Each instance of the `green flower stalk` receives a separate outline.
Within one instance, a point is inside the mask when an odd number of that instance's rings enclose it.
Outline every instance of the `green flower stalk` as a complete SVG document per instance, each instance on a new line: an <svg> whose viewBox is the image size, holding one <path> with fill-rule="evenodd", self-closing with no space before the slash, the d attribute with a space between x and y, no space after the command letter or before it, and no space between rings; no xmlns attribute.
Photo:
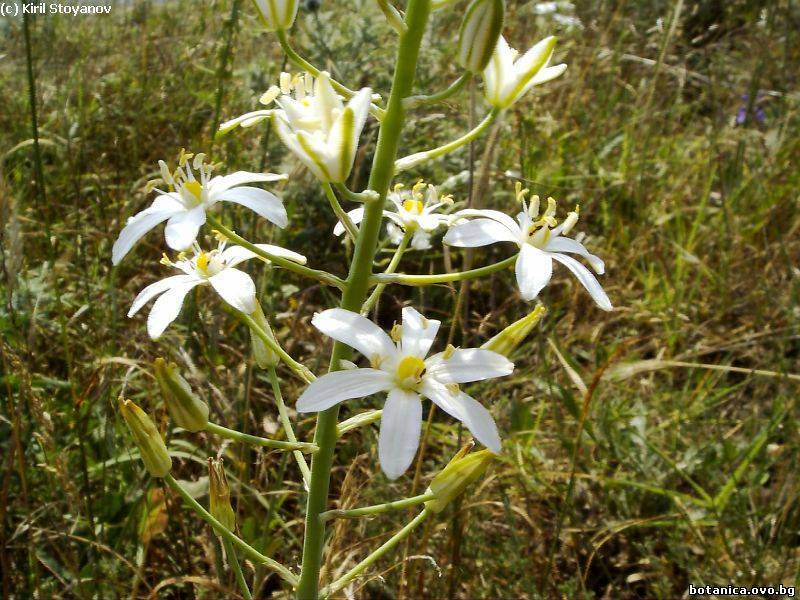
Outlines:
<svg viewBox="0 0 800 600"><path fill-rule="evenodd" d="M126 423L140 452L141 457L145 467L151 476L161 478L167 476L171 469L172 463L163 439L149 416L133 402L120 397L118 401L119 411Z"/></svg>
<svg viewBox="0 0 800 600"><path fill-rule="evenodd" d="M532 312L508 326L481 346L482 349L491 350L510 358L513 353L521 344L533 329L539 322L546 312L546 308L539 304Z"/></svg>
<svg viewBox="0 0 800 600"><path fill-rule="evenodd" d="M257 365L263 369L275 368L280 363L280 358L273 350L268 347L257 332L252 328L250 328L250 333L252 352ZM257 303L256 310L251 315L253 320L268 337L277 343L274 335L259 303Z"/></svg>
<svg viewBox="0 0 800 600"><path fill-rule="evenodd" d="M154 373L160 387L162 396L168 412L175 424L189 431L194 432L205 430L208 424L209 406L193 392L188 382L181 376L175 363L167 363L163 358L157 358L153 364Z"/></svg>
<svg viewBox="0 0 800 600"><path fill-rule="evenodd" d="M482 477L494 458L494 454L489 450L483 450L472 454L468 454L472 445L470 444L460 450L441 472L433 478L427 492L434 495L433 499L425 503L427 509L432 512L439 513L451 502L463 493L467 487Z"/></svg>

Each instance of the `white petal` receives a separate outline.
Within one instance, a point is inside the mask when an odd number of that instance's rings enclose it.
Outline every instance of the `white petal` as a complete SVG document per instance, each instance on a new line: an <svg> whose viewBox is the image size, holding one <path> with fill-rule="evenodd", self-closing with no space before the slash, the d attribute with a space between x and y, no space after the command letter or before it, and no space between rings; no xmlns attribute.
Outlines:
<svg viewBox="0 0 800 600"><path fill-rule="evenodd" d="M591 272L576 260L564 254L552 253L551 257L566 266L586 289L601 309L607 311L611 311L613 307L607 295L600 284Z"/></svg>
<svg viewBox="0 0 800 600"><path fill-rule="evenodd" d="M165 229L165 238L168 246L174 250L182 251L190 248L196 239L200 228L206 221L205 207L198 206L190 210L177 214L170 218Z"/></svg>
<svg viewBox="0 0 800 600"><path fill-rule="evenodd" d="M283 117L276 117L273 121L275 125L275 130L282 141L287 147L305 166L309 168L316 177L324 181L328 180L325 165L320 166L311 155L309 155L299 142L296 134L292 132L289 125Z"/></svg>
<svg viewBox="0 0 800 600"><path fill-rule="evenodd" d="M248 186L243 186L227 190L218 196L218 200L232 202L239 204L248 208L279 227L283 228L288 225L288 217L282 201L274 194L262 189Z"/></svg>
<svg viewBox="0 0 800 600"><path fill-rule="evenodd" d="M127 315L129 317L133 316L148 302L156 296L179 284L197 280L190 275L175 275L158 281L145 287L136 297Z"/></svg>
<svg viewBox="0 0 800 600"><path fill-rule="evenodd" d="M230 120L221 123L218 130L219 134L223 134L227 133L238 126L245 128L250 127L268 118L272 114L273 110L262 110L252 111Z"/></svg>
<svg viewBox="0 0 800 600"><path fill-rule="evenodd" d="M422 421L422 405L420 399L416 393L410 392L395 388L390 391L382 412L378 446L380 466L389 479L395 479L404 473L411 464L418 448Z"/></svg>
<svg viewBox="0 0 800 600"><path fill-rule="evenodd" d="M430 239L430 234L425 231L424 229L420 228L415 231L412 238L411 243L411 247L416 250L426 250L431 248ZM399 239L398 242L394 242L399 244Z"/></svg>
<svg viewBox="0 0 800 600"><path fill-rule="evenodd" d="M442 384L428 379L423 382L420 392L427 397L443 410L463 423L471 432L475 438L495 453L499 453L501 449L501 442L495 422L489 411L470 396L460 391L454 394Z"/></svg>
<svg viewBox="0 0 800 600"><path fill-rule="evenodd" d="M385 332L370 320L354 312L338 308L326 310L315 315L312 320L312 324L324 334L357 350L364 356L371 360L375 357L394 357L397 353L396 346Z"/></svg>
<svg viewBox="0 0 800 600"><path fill-rule="evenodd" d="M439 329L441 322L437 320L426 318L412 307L404 307L402 310L402 330L400 347L404 355L411 355L423 358L427 355Z"/></svg>
<svg viewBox="0 0 800 600"><path fill-rule="evenodd" d="M444 244L461 247L476 247L483 246L498 242L511 242L518 243L518 238L513 235L507 227L492 219L482 218L455 225L449 229L443 239Z"/></svg>
<svg viewBox="0 0 800 600"><path fill-rule="evenodd" d="M514 369L514 364L501 354L483 349L471 348L473 349L457 349L449 359L442 359L439 353L425 363L432 365L428 367L428 374L443 384L453 383L463 383L483 380L510 375Z"/></svg>
<svg viewBox="0 0 800 600"><path fill-rule="evenodd" d="M548 61L553 52L554 42L554 38L551 36L542 40L529 49L526 53L515 62L514 67L515 78L519 81L529 77L533 77Z"/></svg>
<svg viewBox="0 0 800 600"><path fill-rule="evenodd" d="M229 267L235 266L244 261L259 256L250 250L241 246L230 246L223 251L220 255L220 259ZM299 264L306 264L307 260L305 256L290 250L275 245L267 244L256 244L255 246L264 251L272 255L288 259Z"/></svg>
<svg viewBox="0 0 800 600"><path fill-rule="evenodd" d="M162 334L169 324L175 320L180 312L182 304L186 295L189 291L202 282L197 280L173 287L164 293L157 299L152 308L147 321L147 327L148 333L152 339L157 339Z"/></svg>
<svg viewBox="0 0 800 600"><path fill-rule="evenodd" d="M353 223L354 224L359 224L363 220L364 212L364 207L360 207L353 210L347 212L348 215ZM338 220L333 231L334 235L339 236L344 233L344 225Z"/></svg>
<svg viewBox="0 0 800 600"><path fill-rule="evenodd" d="M236 309L245 313L249 314L256 310L255 285L252 279L247 273L231 267L227 267L218 273L208 278L208 281L217 292L225 301Z"/></svg>
<svg viewBox="0 0 800 600"><path fill-rule="evenodd" d="M296 403L296 409L300 412L316 412L323 411L347 399L362 398L381 391L389 390L392 386L391 376L383 371L369 368L362 368L358 369L338 371L326 374L312 382L305 390Z"/></svg>
<svg viewBox="0 0 800 600"><path fill-rule="evenodd" d="M488 209L465 209L457 212L453 217L479 217L488 218L497 221L506 227L513 235L515 239L519 239L522 234L519 224L510 216L500 211Z"/></svg>
<svg viewBox="0 0 800 600"><path fill-rule="evenodd" d="M595 272L602 275L604 272L604 262L598 257L588 252L582 244L573 239L561 236L557 236L550 239L544 249L548 252L570 253L577 254L588 260Z"/></svg>
<svg viewBox="0 0 800 600"><path fill-rule="evenodd" d="M238 171L229 175L213 177L209 184L209 191L218 194L231 188L249 183L270 182L282 181L288 179L288 175L284 174L264 173L258 173L242 171Z"/></svg>
<svg viewBox="0 0 800 600"><path fill-rule="evenodd" d="M155 199L151 206L129 219L112 248L112 264L117 265L137 242L148 232L162 222L183 211L183 205L172 196L165 194Z"/></svg>
<svg viewBox="0 0 800 600"><path fill-rule="evenodd" d="M537 85L545 83L558 77L566 71L567 65L562 63L558 65L546 67L537 72L532 81L532 85Z"/></svg>
<svg viewBox="0 0 800 600"><path fill-rule="evenodd" d="M541 290L545 287L552 277L552 256L529 244L523 244L515 265L516 276L521 295L524 300L530 301L536 298Z"/></svg>

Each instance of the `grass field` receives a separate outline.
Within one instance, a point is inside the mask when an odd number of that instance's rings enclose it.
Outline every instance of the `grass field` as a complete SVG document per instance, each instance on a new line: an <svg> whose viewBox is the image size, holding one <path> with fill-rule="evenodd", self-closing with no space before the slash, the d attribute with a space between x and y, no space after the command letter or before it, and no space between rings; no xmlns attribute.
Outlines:
<svg viewBox="0 0 800 600"><path fill-rule="evenodd" d="M512 212L515 177L541 197L554 196L564 211L579 203L586 245L607 262L602 282L616 308L605 314L562 268L540 298L548 313L514 357L515 373L474 390L498 421L505 449L488 475L448 510L426 522L400 551L379 561L353 590L357 598L680 598L690 585L797 585L800 578L798 392L800 381L800 169L800 6L788 0L577 1L554 14L537 14L535 3L508 0L505 31L509 40L524 49L551 32L559 37L556 60L568 63L567 73L519 103L476 144L407 175L447 183L457 202ZM266 555L296 568L302 552L304 494L292 456L227 444L211 434L175 431L166 417L149 366L158 355L178 361L204 396L216 421L258 435L283 436L269 382L249 357L248 334L207 292L191 297L176 325L157 343L147 337L143 316L125 317L136 292L163 274L161 233L150 234L118 268L111 265L111 247L126 219L150 202L145 183L158 175L157 159L174 160L180 148L207 153L230 169L291 173L282 190L291 222L285 231L260 225L249 211L226 209L225 216L243 236L300 250L314 267L344 274L342 241L330 235L335 220L319 187L266 126L213 139L218 123L253 109L284 67L280 46L259 27L251 2L115 2L109 16L0 17L0 288L0 366L0 564L4 598L215 598L238 593L213 532L142 468L115 404L121 392L158 416L174 459L173 474L207 503L206 457L226 458L242 537ZM323 2L316 12L303 5L293 35L296 47L354 88L389 89L396 39L373 1ZM477 345L532 308L519 300L512 272L504 272L466 286L388 287L374 318L389 328L407 301L442 323L455 345ZM352 431L337 447L331 494L341 508L365 506L420 492L469 435L440 411L434 415L418 469L391 483L378 468L375 426ZM285 349L317 374L325 371L330 344L309 322L314 312L337 304L333 291L279 269L256 269L260 298ZM412 112L400 154L416 152L461 134L484 113L477 84L441 105ZM403 510L371 519L335 521L325 559L327 581L346 571L415 514ZM462 8L437 12L424 44L416 86L431 92L459 75L453 56ZM447 264L488 264L506 256L501 246L466 254L434 242L432 251L407 253L401 270L427 274ZM378 130L374 120L367 124L350 188L365 187ZM286 597L279 579L247 564L257 597ZM310 439L314 419L292 413L299 436ZM288 405L303 389L281 368ZM345 405L343 417L377 404L366 400Z"/></svg>

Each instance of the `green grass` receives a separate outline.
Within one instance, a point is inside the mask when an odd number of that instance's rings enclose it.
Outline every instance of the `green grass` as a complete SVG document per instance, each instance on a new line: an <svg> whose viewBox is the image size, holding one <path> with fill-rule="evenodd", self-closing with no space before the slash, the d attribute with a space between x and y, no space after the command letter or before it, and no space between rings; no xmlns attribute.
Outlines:
<svg viewBox="0 0 800 600"><path fill-rule="evenodd" d="M562 269L541 297L549 312L518 355L512 378L472 390L498 418L506 450L489 476L412 538L406 550L380 562L358 597L451 598L678 598L690 584L795 585L798 579L798 358L800 223L797 196L800 178L797 6L738 0L708 14L705 2L576 2L584 30L567 30L531 13L530 4L508 1L507 34L521 48L553 30L559 35L558 57L570 65L566 75L521 104L474 148L475 206L513 210L511 169L536 193L557 198L563 211L579 203L588 246L607 261L603 283L617 309L605 315ZM249 3L242 3L234 20L230 3L165 4L136 1L102 19L46 16L30 22L44 188L37 188L22 20L0 21L0 184L1 244L0 565L4 597L212 597L237 589L209 529L142 470L113 402L122 391L160 417L176 459L175 478L191 482L203 504L206 456L224 454L235 491L241 535L262 552L293 567L300 558L304 498L292 457L220 443L214 436L171 431L148 368L153 358L168 355L182 364L220 423L258 434L280 432L268 379L248 364L247 333L202 289L162 342L148 340L142 318L124 316L136 292L160 275L161 234L154 232L116 269L111 269L110 247L125 219L147 203L144 188L159 158L173 159L179 149L205 150L230 168L292 172L284 193L292 224L286 232L258 228L248 212L225 212L239 233L257 241L283 243L308 255L310 265L342 274L341 244L329 234L335 220L312 180L265 129L255 128L211 143L215 121L249 111L282 68L276 40L261 32ZM295 36L304 53L354 88L366 84L386 93L394 39L373 2L324 3L318 14L302 12ZM335 303L332 293L277 269L258 276L262 300L286 349L315 372L324 370L328 343L308 323L312 314ZM344 508L384 502L411 494L413 472L390 484L378 470L375 427L349 433L337 450L332 492ZM509 272L470 285L452 334L456 344L480 342L525 313ZM335 522L326 560L329 576L343 573L408 520L404 512L367 520ZM403 144L406 152L421 151L468 130L469 89L443 106L416 112ZM432 92L458 75L452 60L459 9L435 18L420 70L419 91ZM405 301L450 324L458 288L389 288L377 316L389 327ZM467 438L452 421L435 415L416 494ZM466 149L420 170L433 183L471 167ZM760 100L766 122L734 123L744 93L770 89ZM442 268L441 244L431 252L409 254L401 269L421 273ZM363 188L375 141L374 121L356 165L353 189ZM280 588L276 579L257 571L261 598ZM473 252L475 266L503 257L499 248ZM290 406L301 390L284 371L284 393ZM469 191L463 180L452 188L456 200L465 202ZM314 421L300 414L297 429L307 438ZM343 417L376 403L348 403ZM476 89L475 123L484 110Z"/></svg>

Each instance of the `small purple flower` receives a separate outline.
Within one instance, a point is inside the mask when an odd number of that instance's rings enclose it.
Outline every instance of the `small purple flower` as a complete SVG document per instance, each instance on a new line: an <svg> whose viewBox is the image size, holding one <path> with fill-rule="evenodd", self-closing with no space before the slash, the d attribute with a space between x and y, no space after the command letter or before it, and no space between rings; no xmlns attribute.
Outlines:
<svg viewBox="0 0 800 600"><path fill-rule="evenodd" d="M740 126L745 124L748 119L748 112L749 94L743 94L741 98L744 104L740 106L737 112L735 122ZM755 121L763 125L766 121L766 116L764 110L759 104L762 98L761 92L757 96L756 101L753 105L750 112Z"/></svg>

